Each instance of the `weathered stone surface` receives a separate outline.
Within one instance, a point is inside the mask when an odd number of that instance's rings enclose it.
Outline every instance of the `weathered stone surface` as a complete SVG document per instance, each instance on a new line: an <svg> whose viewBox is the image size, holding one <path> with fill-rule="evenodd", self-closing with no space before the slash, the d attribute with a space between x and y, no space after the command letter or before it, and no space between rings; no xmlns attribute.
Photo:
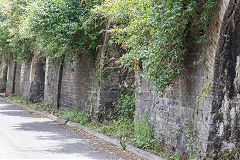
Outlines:
<svg viewBox="0 0 240 160"><path fill-rule="evenodd" d="M94 93L91 97L92 105L94 106L95 118L100 119L98 118L102 118L100 113L103 113L108 110L114 110L114 107L112 103L118 100L121 92L124 93L128 87L129 89L134 82L135 78L133 73L129 73L125 70L119 67L116 63L116 62L119 58L121 56L126 52L118 46L116 45L108 46L110 45L105 44L106 50L102 53L100 61L100 75L99 79L100 83L96 88L92 88L92 92Z"/></svg>
<svg viewBox="0 0 240 160"><path fill-rule="evenodd" d="M8 70L7 77L6 92L7 96L13 95L14 93L14 86L15 76L15 72L16 62L12 59L10 59L8 63Z"/></svg>
<svg viewBox="0 0 240 160"><path fill-rule="evenodd" d="M91 80L91 76L94 71L95 67L94 68L94 63L89 57L89 53L85 52L78 56L74 57L72 62L70 62L65 59L63 67L62 76L61 88L60 93L60 107L64 108L73 109L74 107L78 107L82 109L83 110L89 111L91 106L88 106L87 103L89 101L89 97L91 93L91 87L92 85Z"/></svg>
<svg viewBox="0 0 240 160"><path fill-rule="evenodd" d="M17 65L16 67L15 82L15 88L14 95L18 96L22 96L23 92L23 88L22 81L23 83L23 78L21 74L22 68L22 64L18 63L15 65Z"/></svg>
<svg viewBox="0 0 240 160"><path fill-rule="evenodd" d="M0 76L0 92L4 92L6 89L6 79L4 79L5 77L4 78L5 74L4 76L5 73L4 73L7 68L8 70L8 65L4 56L2 54L1 61Z"/></svg>
<svg viewBox="0 0 240 160"><path fill-rule="evenodd" d="M98 68L95 67L94 61L89 58L89 52L84 52L79 56L74 57L72 62L66 60L51 60L47 59L46 66L44 61L37 56L38 50L32 60L17 65L13 60L9 60L8 69L7 95L15 94L33 102L41 100L44 92L44 102L56 107L60 107L66 109L71 109L78 107L86 111L94 112L95 117L99 119L98 115L109 109L114 109L113 102L118 100L121 91L126 90L136 79L137 83L136 102L136 116L138 117L147 112L155 135L160 135L163 137L165 144L163 148L173 152L178 151L184 154L187 152L187 145L190 141L197 145L199 157L209 154L214 154L227 149L235 149L239 143L240 137L240 110L239 106L240 100L240 6L240 0L222 0L217 2L219 6L214 15L209 30L208 37L205 43L197 47L196 52L186 54L185 67L181 75L172 86L168 87L165 94L161 95L153 92L153 84L141 77L141 72L135 73L135 77L121 69L115 62L125 52L115 45L111 46L107 46L107 33L105 38L104 45ZM93 84L91 77L99 70L100 74L98 78L98 84ZM189 136L187 131L198 131L193 136ZM201 59L200 64L192 64Z"/></svg>
<svg viewBox="0 0 240 160"><path fill-rule="evenodd" d="M45 77L45 81L44 98L44 102L51 105L55 107L57 107L58 103L58 88L59 82L60 64L60 60L52 60L48 59L46 60Z"/></svg>
<svg viewBox="0 0 240 160"><path fill-rule="evenodd" d="M240 60L239 56L240 52L240 5L238 0L223 0L218 3L219 7L214 16L212 26L210 26L210 35L205 44L198 49L198 53L188 53L186 60L186 66L182 75L173 86L169 87L164 95L160 95L152 91L152 84L141 78L140 73L135 74L138 81L136 99L136 115L141 116L144 112L148 113L155 135L163 135L165 144L167 149L173 151L187 152L187 143L193 141L197 146L199 151L198 155L212 154L229 149L237 149L236 147L239 142L240 137L239 124L239 95L240 73L239 68L240 64ZM190 138L185 133L185 129L196 129L197 133L194 137ZM200 56L205 60L200 64L194 66L192 62L199 60ZM185 126L186 122L190 125L187 127Z"/></svg>
<svg viewBox="0 0 240 160"><path fill-rule="evenodd" d="M30 91L30 78L31 64L31 60L27 61L22 63L21 72L21 85L23 88L22 93L22 97L26 100L28 100L29 95Z"/></svg>
<svg viewBox="0 0 240 160"><path fill-rule="evenodd" d="M23 99L33 102L37 102L42 100L44 92L44 84L45 74L44 67L45 63L44 59L40 59L35 55L32 60L30 60L20 63L21 62L16 63L16 68L15 72L10 72L15 74L14 78L15 76L14 85L14 92L13 90L14 95L23 97ZM11 88L7 86L8 90Z"/></svg>
<svg viewBox="0 0 240 160"><path fill-rule="evenodd" d="M44 94L44 90L45 74L45 59L43 58L38 58L40 57L36 54L35 54L32 59L30 75L30 87L28 100L34 102L41 101L43 98Z"/></svg>
<svg viewBox="0 0 240 160"><path fill-rule="evenodd" d="M239 74L239 69L240 41L240 0L230 0L230 2L224 17L224 23L221 28L221 36L219 40L215 58L214 70L213 85L213 94L212 109L210 113L211 122L212 128L210 129L208 151L217 153L226 149L234 149L238 144L240 139L239 116L240 116L239 109L239 92L238 88Z"/></svg>

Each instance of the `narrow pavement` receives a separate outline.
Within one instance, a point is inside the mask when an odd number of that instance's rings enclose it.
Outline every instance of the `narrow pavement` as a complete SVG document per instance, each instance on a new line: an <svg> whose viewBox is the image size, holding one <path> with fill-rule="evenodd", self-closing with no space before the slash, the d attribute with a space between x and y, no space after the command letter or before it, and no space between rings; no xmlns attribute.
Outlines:
<svg viewBox="0 0 240 160"><path fill-rule="evenodd" d="M20 109L16 106L12 104L6 102L0 101L0 159L64 159L82 159L86 160L95 159L141 159L133 154L122 150L108 143L98 139L82 131L76 130L57 123L52 120L35 115L26 111Z"/></svg>

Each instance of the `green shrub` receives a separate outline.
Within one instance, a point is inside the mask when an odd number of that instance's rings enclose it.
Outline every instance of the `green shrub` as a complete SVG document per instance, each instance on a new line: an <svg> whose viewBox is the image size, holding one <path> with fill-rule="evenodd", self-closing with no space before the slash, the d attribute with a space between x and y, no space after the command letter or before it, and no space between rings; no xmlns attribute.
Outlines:
<svg viewBox="0 0 240 160"><path fill-rule="evenodd" d="M104 133L112 136L118 138L127 138L132 137L132 133L134 132L134 124L133 120L129 118L119 117L119 119L118 120L114 119L111 120L106 122L106 124L102 125L100 124L99 128L98 126L96 130L96 131L100 133Z"/></svg>
<svg viewBox="0 0 240 160"><path fill-rule="evenodd" d="M68 110L58 116L66 120L72 121L78 123L82 124L80 125L86 125L84 124L90 123L91 120L89 115L83 111L78 111L77 107L75 108L73 109L75 110Z"/></svg>
<svg viewBox="0 0 240 160"><path fill-rule="evenodd" d="M160 145L160 141L159 141L153 136L151 127L149 117L148 119L147 113L144 113L140 118L136 120L135 126L134 137L132 140L137 146L137 147L142 148L146 148L153 149L157 150Z"/></svg>
<svg viewBox="0 0 240 160"><path fill-rule="evenodd" d="M117 114L121 116L126 117L133 118L135 111L135 94L132 90L131 92L129 92L125 94L121 94L119 100L118 100L112 104L116 107Z"/></svg>

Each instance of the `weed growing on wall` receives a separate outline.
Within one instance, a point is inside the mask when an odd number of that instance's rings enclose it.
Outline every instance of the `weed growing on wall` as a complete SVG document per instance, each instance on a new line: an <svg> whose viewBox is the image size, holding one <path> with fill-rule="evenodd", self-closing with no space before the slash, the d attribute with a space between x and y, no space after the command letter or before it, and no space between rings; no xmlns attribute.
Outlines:
<svg viewBox="0 0 240 160"><path fill-rule="evenodd" d="M217 154L217 156L211 155L213 156L209 155L208 155L207 159L208 158L218 157L219 160L227 160L225 159L232 160L239 160L240 158L240 142L239 142L235 144L235 149L227 149L224 151Z"/></svg>
<svg viewBox="0 0 240 160"><path fill-rule="evenodd" d="M174 153L173 155L169 155L162 153L161 154L162 158L169 160L182 160L181 157L179 153Z"/></svg>
<svg viewBox="0 0 240 160"><path fill-rule="evenodd" d="M194 141L196 141L195 137L196 139L196 131L197 133L196 129L194 129L190 128L190 124L186 122L185 124L184 122L185 130L184 128L184 133L187 138L186 150L188 151L189 155L189 159L192 160L197 160L196 155L197 147L197 143Z"/></svg>
<svg viewBox="0 0 240 160"><path fill-rule="evenodd" d="M153 135L149 118L148 119L147 113L144 113L141 117L136 120L135 125L134 138L132 140L134 144L136 144L137 147L142 148L146 148L153 149L157 150L160 145L161 142L156 139Z"/></svg>
<svg viewBox="0 0 240 160"><path fill-rule="evenodd" d="M212 84L210 83L205 84L202 88L201 88L203 92L202 94L198 96L198 102L202 102L203 99L207 97L207 95L211 93L213 89L212 88Z"/></svg>
<svg viewBox="0 0 240 160"><path fill-rule="evenodd" d="M118 138L127 138L132 137L132 133L134 132L134 123L132 119L126 118L120 117L122 118L116 119L115 119L105 122L105 124L101 125L97 127L96 126L96 131L100 133L107 134L113 137Z"/></svg>
<svg viewBox="0 0 240 160"><path fill-rule="evenodd" d="M132 119L133 119L133 117L135 113L135 93L133 89L132 91L128 92L125 94L120 94L120 98L117 101L113 102L113 104L116 108L116 110L117 114L124 117L128 117Z"/></svg>

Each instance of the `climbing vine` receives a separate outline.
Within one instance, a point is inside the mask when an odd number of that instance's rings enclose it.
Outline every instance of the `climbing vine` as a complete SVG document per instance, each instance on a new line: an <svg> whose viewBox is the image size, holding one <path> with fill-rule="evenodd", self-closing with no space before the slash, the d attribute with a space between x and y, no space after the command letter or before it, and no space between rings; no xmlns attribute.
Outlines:
<svg viewBox="0 0 240 160"><path fill-rule="evenodd" d="M130 70L143 70L143 76L154 83L156 91L163 92L167 86L173 83L180 74L183 68L183 61L186 54L194 46L192 42L202 42L206 36L210 15L215 7L215 0L109 0L29 0L1 0L0 19L1 23L0 28L1 33L0 38L1 53L21 59L26 59L31 58L36 47L42 50L41 55L47 57L53 58L63 56L72 57L80 52L84 49L91 51L95 51L102 42L101 34L107 20L111 22L111 26L109 30L110 39L109 44L113 43L120 44L127 52L117 61L121 66Z"/></svg>
<svg viewBox="0 0 240 160"><path fill-rule="evenodd" d="M110 43L115 43L120 44L127 50L127 54L123 55L118 62L121 66L133 70L144 70L144 77L153 82L157 91L163 92L166 87L173 83L182 70L182 62L187 53L191 48L191 42L199 40L200 43L204 39L209 20L209 15L214 8L215 4L214 0L203 0L201 1L193 0L138 0L134 1L130 0L106 0L92 11L97 14L102 15L107 18L113 23L112 28L108 31L111 35Z"/></svg>

